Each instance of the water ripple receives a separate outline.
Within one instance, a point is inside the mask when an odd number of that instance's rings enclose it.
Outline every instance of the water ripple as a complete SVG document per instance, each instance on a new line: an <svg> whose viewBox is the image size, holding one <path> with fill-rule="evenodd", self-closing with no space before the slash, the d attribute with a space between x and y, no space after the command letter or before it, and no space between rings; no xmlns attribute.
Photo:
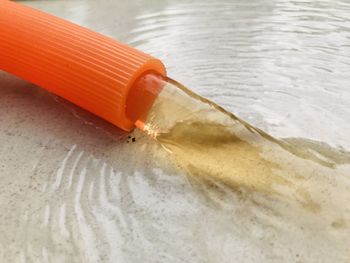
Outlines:
<svg viewBox="0 0 350 263"><path fill-rule="evenodd" d="M350 36L350 21L348 16L350 5L347 1L318 2L310 1L279 1L219 1L203 3L198 1L190 3L173 3L162 10L140 15L138 19L139 25L133 31L129 43L162 59L168 67L169 75L187 85L202 95L215 101L245 118L253 118L252 122L259 126L265 121L273 118L275 122L281 122L289 115L288 127L291 131L298 127L302 127L293 136L322 140L335 145L345 145L349 147L346 130L350 129L348 112L349 102L348 76L350 47L346 44ZM319 102L314 100L315 95L320 100L337 101L338 94L343 94L344 100L339 101L338 105L332 105L332 110L338 112L345 111L339 116L329 114L329 118L313 120L300 118L300 106L307 112L310 106ZM268 131L278 136L292 136L285 131L287 127L270 126ZM340 116L343 133L333 136L333 131L326 128L336 124ZM274 95L277 92L284 95L277 99ZM282 112L280 106L281 100L285 105ZM317 106L329 107L326 103Z"/></svg>

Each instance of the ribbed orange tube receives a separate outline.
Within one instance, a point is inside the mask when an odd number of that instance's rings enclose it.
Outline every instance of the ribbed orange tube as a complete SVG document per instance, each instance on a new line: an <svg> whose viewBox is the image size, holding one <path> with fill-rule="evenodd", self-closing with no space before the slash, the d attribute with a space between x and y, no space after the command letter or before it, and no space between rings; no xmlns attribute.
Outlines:
<svg viewBox="0 0 350 263"><path fill-rule="evenodd" d="M22 78L46 89L74 103L125 130L130 131L134 126L134 122L128 119L125 112L128 94L135 81L146 72L155 72L161 75L165 75L165 68L159 60L121 43L85 28L37 10L6 0L0 0L0 69Z"/></svg>

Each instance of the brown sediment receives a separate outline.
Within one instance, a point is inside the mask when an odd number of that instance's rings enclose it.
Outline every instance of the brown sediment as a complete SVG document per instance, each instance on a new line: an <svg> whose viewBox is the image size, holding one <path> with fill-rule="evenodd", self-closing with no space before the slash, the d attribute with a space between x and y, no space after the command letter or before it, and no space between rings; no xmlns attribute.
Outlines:
<svg viewBox="0 0 350 263"><path fill-rule="evenodd" d="M204 177L208 180L217 180L233 188L237 189L243 187L252 191L257 191L267 193L274 192L273 188L273 184L281 184L285 185L290 184L286 179L275 174L274 171L280 167L277 163L264 159L262 155L262 149L243 140L231 133L227 128L222 125L214 123L189 122L181 122L176 124L166 133L160 134L157 138L162 145L175 156L176 160L193 176L200 177Z"/></svg>
<svg viewBox="0 0 350 263"><path fill-rule="evenodd" d="M336 229L341 229L345 228L347 224L346 222L347 221L342 218L338 219L337 219L331 223L331 226Z"/></svg>

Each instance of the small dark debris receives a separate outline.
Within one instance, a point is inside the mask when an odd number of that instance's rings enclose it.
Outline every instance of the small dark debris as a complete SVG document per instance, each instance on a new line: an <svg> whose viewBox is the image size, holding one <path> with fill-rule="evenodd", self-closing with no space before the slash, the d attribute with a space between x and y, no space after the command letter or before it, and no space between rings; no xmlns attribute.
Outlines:
<svg viewBox="0 0 350 263"><path fill-rule="evenodd" d="M128 138L126 142L129 143L131 139L131 142L136 142L136 138L131 136L128 136Z"/></svg>

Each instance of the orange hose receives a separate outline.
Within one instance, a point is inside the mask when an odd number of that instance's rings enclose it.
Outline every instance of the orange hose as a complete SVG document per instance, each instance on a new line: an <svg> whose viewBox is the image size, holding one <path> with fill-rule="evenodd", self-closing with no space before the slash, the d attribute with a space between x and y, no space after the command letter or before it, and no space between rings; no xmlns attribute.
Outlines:
<svg viewBox="0 0 350 263"><path fill-rule="evenodd" d="M74 103L125 130L130 131L134 126L135 119L131 120L126 114L126 107L144 108L139 106L140 101L134 102L128 98L129 92L140 77L149 72L154 72L165 77L165 69L161 61L117 41L85 28L37 10L6 0L0 0L0 69L10 73L46 89Z"/></svg>

